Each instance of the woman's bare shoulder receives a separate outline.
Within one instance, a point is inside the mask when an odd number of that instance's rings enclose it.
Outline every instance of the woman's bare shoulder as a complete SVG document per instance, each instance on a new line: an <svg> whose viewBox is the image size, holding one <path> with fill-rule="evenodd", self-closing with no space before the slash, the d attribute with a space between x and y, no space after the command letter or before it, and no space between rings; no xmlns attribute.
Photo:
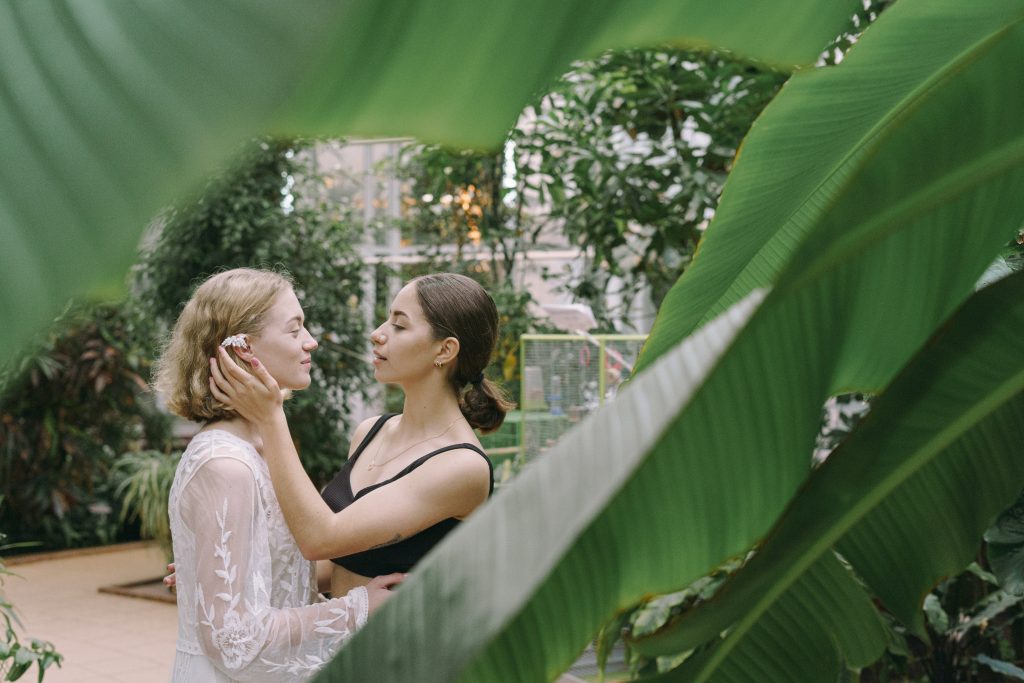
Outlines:
<svg viewBox="0 0 1024 683"><path fill-rule="evenodd" d="M491 476L491 470L490 461L481 452L474 449L462 447L449 450L440 455L444 457L431 457L418 469L422 469L433 478L437 477L441 485L449 488L453 487L457 488L489 483Z"/></svg>
<svg viewBox="0 0 1024 683"><path fill-rule="evenodd" d="M352 433L348 455L351 456L376 422L380 419L381 415L377 415L366 419L361 422Z"/></svg>

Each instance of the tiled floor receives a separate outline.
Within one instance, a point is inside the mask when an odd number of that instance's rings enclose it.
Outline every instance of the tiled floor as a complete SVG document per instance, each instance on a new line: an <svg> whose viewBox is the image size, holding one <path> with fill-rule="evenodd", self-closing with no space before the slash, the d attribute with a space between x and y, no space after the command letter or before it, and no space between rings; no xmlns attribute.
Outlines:
<svg viewBox="0 0 1024 683"><path fill-rule="evenodd" d="M99 593L99 586L128 583L163 576L163 556L155 546L144 544L127 544L102 553L61 555L38 561L16 564L8 568L24 578L7 577L6 594L19 612L25 629L18 634L51 641L65 658L62 668L51 667L46 674L44 683L97 683L101 682L166 683L171 669L177 632L176 608L173 604ZM35 668L25 680L35 680Z"/></svg>
<svg viewBox="0 0 1024 683"><path fill-rule="evenodd" d="M25 627L18 633L24 643L30 636L51 641L65 658L62 668L51 667L46 673L44 683L164 683L168 681L174 656L177 633L176 605L156 601L99 593L97 589L102 586L125 584L164 576L163 554L153 544L136 543L83 552L61 553L31 562L17 557L9 568L22 578L8 577L5 586L7 596L15 606ZM581 679L565 674L557 683L584 683ZM24 680L36 680L34 667Z"/></svg>

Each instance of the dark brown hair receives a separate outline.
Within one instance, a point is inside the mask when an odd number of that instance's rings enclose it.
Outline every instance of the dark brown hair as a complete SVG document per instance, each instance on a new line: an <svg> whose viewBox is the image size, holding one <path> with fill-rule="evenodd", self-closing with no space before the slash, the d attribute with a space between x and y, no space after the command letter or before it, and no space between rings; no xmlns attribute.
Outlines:
<svg viewBox="0 0 1024 683"><path fill-rule="evenodd" d="M483 433L494 431L500 427L507 412L516 405L509 400L500 386L483 376L483 371L490 362L498 340L498 314L494 301L484 288L469 277L453 273L438 273L417 277L413 281L419 302L437 340L453 337L459 341L460 351L448 371L449 382L459 399L460 407L469 424Z"/></svg>

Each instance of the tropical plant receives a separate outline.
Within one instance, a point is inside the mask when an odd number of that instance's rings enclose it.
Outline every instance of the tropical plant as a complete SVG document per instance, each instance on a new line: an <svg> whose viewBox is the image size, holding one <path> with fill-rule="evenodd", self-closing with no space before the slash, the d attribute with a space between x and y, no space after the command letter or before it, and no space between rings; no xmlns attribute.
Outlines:
<svg viewBox="0 0 1024 683"><path fill-rule="evenodd" d="M923 600L925 638L921 638L909 632L899 624L892 624L891 638L884 657L861 676L862 680L961 681L967 682L993 680L993 672L1002 674L998 680L1024 680L1024 672L1011 661L1019 661L1024 653L1021 624L1024 596L1013 594L999 588L995 577L975 563L971 563L965 572L936 586Z"/></svg>
<svg viewBox="0 0 1024 683"><path fill-rule="evenodd" d="M744 134L787 77L785 73L726 54L666 48L609 51L594 60L578 62L536 106L528 108L512 137L526 187L550 211L537 217L536 233L551 223L572 242L586 248L586 265L550 274L578 298L588 302L601 320L623 320L637 295L646 295L656 308L690 261L698 240L716 206L721 189ZM614 282L623 302L621 308L605 311L608 288Z"/></svg>
<svg viewBox="0 0 1024 683"><path fill-rule="evenodd" d="M0 630L3 634L0 640L0 676L5 681L16 681L29 671L34 663L38 668L38 682L43 682L46 669L55 664L60 668L63 658L51 642L33 638L26 646L22 642L14 626L23 627L16 613L15 607L6 597L4 590L5 581L16 574L7 569L2 557L0 559L0 617L3 621ZM6 544L7 535L0 531L0 552L15 548L36 545L30 543ZM0 495L0 508L5 500Z"/></svg>
<svg viewBox="0 0 1024 683"><path fill-rule="evenodd" d="M578 427L444 542L324 671L327 680L543 680L563 670L607 618L646 595L685 587L728 558L758 552L707 605L645 640L646 651L677 653L690 641L711 645L667 675L821 681L822 670L872 661L885 645L885 633L870 596L831 550L834 546L901 622L920 629L920 598L929 586L966 565L987 522L1019 492L1021 481L1024 275L1012 275L972 296L972 285L1024 214L1024 154L1019 125L1024 107L1012 65L1024 58L1021 0L900 0L877 21L838 67L797 72L751 130L693 264L665 299L635 380L611 405ZM558 66L616 44L665 41L724 47L777 63L812 59L852 8L844 3L764 2L754 14L744 2L523 3L492 22L491 40L456 40L481 28L472 7L431 6L409 16L375 8L314 6L307 14L268 5L262 15L204 10L128 21L123 35L159 64L174 64L168 87L185 89L190 107L146 119L120 97L132 88L92 88L90 78L77 79L75 93L90 93L89 141L124 140L126 124L149 123L142 145L101 145L106 157L59 141L68 176L52 173L50 137L32 131L61 129L49 114L54 79L24 64L98 65L76 52L93 34L83 30L54 53L30 47L89 16L30 2L5 6L0 38L7 66L29 72L1 117L24 111L0 148L25 179L4 184L5 212L18 211L18 226L60 225L72 239L41 253L86 255L109 248L90 270L60 276L29 299L30 314L2 340L15 340L72 292L122 268L139 220L236 142L262 126L304 125L305 131L399 132L442 141L487 142ZM825 396L862 390L876 395L871 413L821 467L809 473L808 458ZM342 24L354 32L404 27L400 49L376 38L373 60L336 28ZM136 192L51 193L69 177ZM37 285L40 277L21 264L0 274ZM100 241L83 243L81 226L110 225ZM183 70L178 59L187 54L189 61L219 69ZM514 69L525 77L491 83ZM935 542L936 514L947 534ZM187 31L190 21L203 21L204 32ZM159 99L147 85L142 102ZM203 72L200 90L188 76Z"/></svg>
<svg viewBox="0 0 1024 683"><path fill-rule="evenodd" d="M612 406L570 434L444 544L332 664L324 679L418 677L422 680L541 680L564 669L603 620L647 594L684 587L727 559L757 551L712 599L633 646L651 657L697 651L665 680L821 680L845 666L864 667L879 656L889 640L873 596L912 632L924 630L920 599L934 583L966 567L988 522L1018 494L1024 478L1018 447L1024 437L1022 342L1024 277L1016 273L973 295L973 285L1024 215L1024 155L1018 119L1024 108L1005 66L1024 56L1021 2L990 2L969 9L958 2L901 0L882 15L838 66L797 73L760 118L747 139L695 261L666 298L634 379ZM872 411L820 468L810 471L808 463L824 398L850 390L875 394ZM398 657L388 657L381 635L400 636L425 612L435 625Z"/></svg>
<svg viewBox="0 0 1024 683"><path fill-rule="evenodd" d="M307 316L309 329L320 344L313 366L311 386L286 403L294 437L307 470L315 480L324 483L334 474L347 447L345 440L353 397L364 396L371 381L369 364L365 361L366 325L361 304L363 266L354 247L356 222L348 205L322 205L315 185L319 180L303 151L305 145L293 140L262 140L251 144L231 172L213 178L199 197L164 213L134 273L134 306L140 310L139 319L149 321L151 344L166 334L196 285L214 272L241 266L280 268L290 273Z"/></svg>
<svg viewBox="0 0 1024 683"><path fill-rule="evenodd" d="M498 273L495 279L503 279L515 272L517 259L527 244L528 221L523 214L522 194L515 185L508 186L504 151L482 152L471 150L451 150L438 145L414 144L404 147L397 171L409 184L410 193L402 226L412 241L437 258L461 264L469 255L473 261L485 261L490 273ZM454 254L445 257L441 248L446 245L454 245ZM473 248L474 254L465 254L467 248ZM477 246L485 246L481 254Z"/></svg>
<svg viewBox="0 0 1024 683"><path fill-rule="evenodd" d="M140 528L140 535L144 538L154 539L170 563L173 559L167 501L181 454L149 450L121 454L113 466L112 477L117 483L114 494L121 500L120 519L122 523L138 520Z"/></svg>
<svg viewBox="0 0 1024 683"><path fill-rule="evenodd" d="M134 342L135 322L122 305L107 305L71 309L55 323L52 330L36 350L26 355L0 378L0 493L8 503L0 509L0 527L10 530L15 541L40 540L47 548L102 544L134 536L117 521L117 501L108 475L118 453L129 450L167 447L169 422L155 407L145 384L149 363L148 355Z"/></svg>
<svg viewBox="0 0 1024 683"><path fill-rule="evenodd" d="M0 9L0 42L11 107L0 110L0 155L14 172L0 186L0 302L6 324L0 328L0 362L7 359L64 306L69 296L114 298L124 290L123 273L135 259L138 235L156 212L198 188L250 139L269 134L405 136L462 147L496 146L534 92L540 92L572 62L623 44L713 45L782 66L807 62L843 27L855 1L769 0L753 14L744 0L725 0L712 10L697 0L594 4L581 0L552 4L533 0L491 8L482 16L476 3L429 0L414 14L399 6L303 3L303 11L269 1L242 10L221 1L205 3L199 13L172 5L131 10L108 4L71 7L9 2ZM481 17L490 27L489 39L465 40L481 28ZM386 26L401 32L400 43L378 34ZM374 47L360 48L371 34Z"/></svg>

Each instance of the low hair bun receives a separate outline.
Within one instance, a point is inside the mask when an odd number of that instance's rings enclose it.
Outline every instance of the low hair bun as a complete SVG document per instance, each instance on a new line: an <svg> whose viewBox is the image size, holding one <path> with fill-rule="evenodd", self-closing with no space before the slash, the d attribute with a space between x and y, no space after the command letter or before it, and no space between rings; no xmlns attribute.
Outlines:
<svg viewBox="0 0 1024 683"><path fill-rule="evenodd" d="M489 433L498 429L503 423L507 412L515 408L515 403L511 402L500 386L485 378L480 383L471 383L469 388L460 396L460 409L470 425L482 433Z"/></svg>

